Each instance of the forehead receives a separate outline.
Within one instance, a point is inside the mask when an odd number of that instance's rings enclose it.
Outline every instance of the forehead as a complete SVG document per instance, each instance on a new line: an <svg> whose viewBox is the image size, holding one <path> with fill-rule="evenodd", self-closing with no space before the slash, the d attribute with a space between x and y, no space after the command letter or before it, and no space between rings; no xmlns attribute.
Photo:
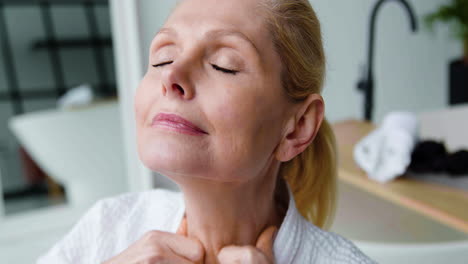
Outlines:
<svg viewBox="0 0 468 264"><path fill-rule="evenodd" d="M257 46L263 47L268 44L269 37L263 14L263 9L260 4L262 0L183 0L177 7L165 23L164 27L169 27L173 28L177 31L185 30L193 34L202 34L214 30L227 30L233 32L239 32L246 36Z"/></svg>

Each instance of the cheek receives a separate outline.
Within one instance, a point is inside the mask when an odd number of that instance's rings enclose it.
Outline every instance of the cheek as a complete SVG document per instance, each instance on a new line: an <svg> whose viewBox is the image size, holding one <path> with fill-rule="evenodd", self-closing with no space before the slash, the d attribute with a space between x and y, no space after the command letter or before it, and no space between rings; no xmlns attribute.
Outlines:
<svg viewBox="0 0 468 264"><path fill-rule="evenodd" d="M211 103L210 107L213 111L214 119L219 121L222 125L220 127L232 132L247 128L256 115L256 112L260 110L260 104L262 99L258 97L259 89L255 89L257 84L245 80L240 82L229 85L222 83L214 85L216 87L222 87L222 90L217 91L216 94L212 93L208 95L211 100L208 101ZM212 99L216 97L216 101Z"/></svg>
<svg viewBox="0 0 468 264"><path fill-rule="evenodd" d="M216 120L216 152L215 157L222 157L221 163L222 167L231 169L238 178L241 175L254 175L266 165L265 163L276 146L274 138L276 128L272 126L270 115L274 114L270 109L271 102L263 100L251 92L254 89L250 89L250 92L240 93L230 93L226 92L220 99L212 102L212 115L210 119ZM239 169L246 169L241 174Z"/></svg>
<svg viewBox="0 0 468 264"><path fill-rule="evenodd" d="M152 87L148 77L146 75L140 83L135 93L134 100L135 120L136 118L137 125L143 125L147 120L149 112L151 108L151 103L156 95L155 91Z"/></svg>

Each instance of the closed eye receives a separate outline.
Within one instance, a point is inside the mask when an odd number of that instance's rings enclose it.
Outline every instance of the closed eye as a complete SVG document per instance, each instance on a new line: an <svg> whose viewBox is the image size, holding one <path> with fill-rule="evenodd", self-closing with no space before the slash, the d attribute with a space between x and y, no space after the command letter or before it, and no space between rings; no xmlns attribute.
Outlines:
<svg viewBox="0 0 468 264"><path fill-rule="evenodd" d="M240 71L232 70L220 67L214 64L211 64L214 69L221 72L228 74L232 74L234 75L238 73Z"/></svg>
<svg viewBox="0 0 468 264"><path fill-rule="evenodd" d="M218 66L214 64L212 64L213 69L214 69L221 72L228 74L236 75L239 71L223 68ZM171 64L174 62L172 61L167 61L162 63L151 65L156 68L156 67L160 67Z"/></svg>
<svg viewBox="0 0 468 264"><path fill-rule="evenodd" d="M157 67L159 67L170 64L174 61L168 61L166 62L165 62L157 64L151 65L156 68Z"/></svg>

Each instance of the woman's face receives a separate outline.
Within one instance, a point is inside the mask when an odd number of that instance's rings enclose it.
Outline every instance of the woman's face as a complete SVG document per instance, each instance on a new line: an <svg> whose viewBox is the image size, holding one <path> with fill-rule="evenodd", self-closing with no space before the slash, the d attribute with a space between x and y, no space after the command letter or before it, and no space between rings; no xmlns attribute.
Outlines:
<svg viewBox="0 0 468 264"><path fill-rule="evenodd" d="M135 95L135 107L137 126L138 148L140 158L147 167L172 178L177 181L180 177L196 177L225 182L244 182L267 170L274 158L274 152L282 137L289 104L280 84L281 61L275 51L257 0L185 0L174 11L162 29L155 37L151 44L148 69ZM195 124L206 133L198 133L176 130L168 121L153 122L153 118L161 113L175 114Z"/></svg>

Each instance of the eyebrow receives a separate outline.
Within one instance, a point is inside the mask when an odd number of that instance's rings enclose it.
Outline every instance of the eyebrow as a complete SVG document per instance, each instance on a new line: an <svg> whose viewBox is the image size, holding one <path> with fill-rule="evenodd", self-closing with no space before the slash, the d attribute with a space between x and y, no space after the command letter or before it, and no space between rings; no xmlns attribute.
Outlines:
<svg viewBox="0 0 468 264"><path fill-rule="evenodd" d="M175 31L171 28L164 27L166 28L162 28L157 32L156 36L163 33L166 34L177 36L177 32Z"/></svg>
<svg viewBox="0 0 468 264"><path fill-rule="evenodd" d="M247 42L259 55L260 53L259 49L256 46L253 41L244 34L238 31L232 30L220 29L216 29L218 30L213 30L209 31L205 34L208 38L215 39L224 37L229 36L235 36L240 38ZM157 34L157 35L162 34L167 34L176 37L179 35L177 33L174 29L165 27L167 28L161 28Z"/></svg>

